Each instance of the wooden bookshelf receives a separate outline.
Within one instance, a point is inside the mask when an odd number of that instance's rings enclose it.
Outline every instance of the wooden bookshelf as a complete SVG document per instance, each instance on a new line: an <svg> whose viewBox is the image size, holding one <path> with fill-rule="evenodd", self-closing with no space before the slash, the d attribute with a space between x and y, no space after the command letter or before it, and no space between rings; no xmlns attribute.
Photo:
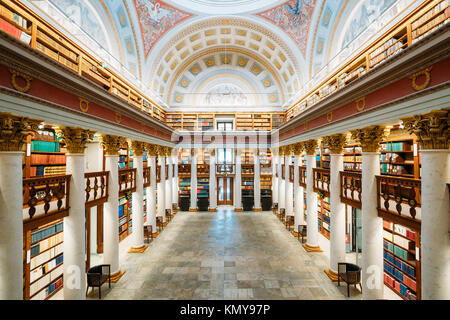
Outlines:
<svg viewBox="0 0 450 320"><path fill-rule="evenodd" d="M360 145L354 144L352 145L348 145L344 146L344 171L350 171L361 172L362 168L362 150Z"/></svg>
<svg viewBox="0 0 450 320"><path fill-rule="evenodd" d="M411 34L413 43L421 39L448 22L450 17L450 8L449 10L450 2L447 0L443 0L432 6L425 13L412 22L411 27Z"/></svg>
<svg viewBox="0 0 450 320"><path fill-rule="evenodd" d="M249 130L253 130L253 118L251 113L239 113L235 114L235 124L236 130L241 130L245 131Z"/></svg>
<svg viewBox="0 0 450 320"><path fill-rule="evenodd" d="M330 217L330 202L329 197L323 197L322 199L318 193L318 228L319 232L323 235L329 240L330 238L330 228L331 224Z"/></svg>
<svg viewBox="0 0 450 320"><path fill-rule="evenodd" d="M131 199L126 199L125 197L121 197L120 199L119 197L119 209L118 213L119 225L119 241L121 241L127 237L132 232L131 225L132 227L131 208L132 206Z"/></svg>

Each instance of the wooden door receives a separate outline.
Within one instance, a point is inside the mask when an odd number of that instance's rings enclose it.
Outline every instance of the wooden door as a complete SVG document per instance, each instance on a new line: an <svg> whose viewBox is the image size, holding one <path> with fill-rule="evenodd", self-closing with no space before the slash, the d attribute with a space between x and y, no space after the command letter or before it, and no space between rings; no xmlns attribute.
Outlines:
<svg viewBox="0 0 450 320"><path fill-rule="evenodd" d="M229 177L218 177L217 180L217 204L220 205L233 205L233 178Z"/></svg>

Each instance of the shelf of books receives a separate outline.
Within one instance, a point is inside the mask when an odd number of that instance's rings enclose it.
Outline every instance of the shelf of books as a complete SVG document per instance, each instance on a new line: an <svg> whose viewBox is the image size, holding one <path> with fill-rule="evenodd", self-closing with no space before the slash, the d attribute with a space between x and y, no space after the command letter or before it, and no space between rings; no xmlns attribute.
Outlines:
<svg viewBox="0 0 450 320"><path fill-rule="evenodd" d="M253 153L249 150L246 149L241 155L241 159L242 167L246 167L244 166L248 164L253 164L254 162L254 157Z"/></svg>
<svg viewBox="0 0 450 320"><path fill-rule="evenodd" d="M209 198L209 178L205 177L203 177L197 179L197 198Z"/></svg>
<svg viewBox="0 0 450 320"><path fill-rule="evenodd" d="M214 118L215 120L214 114L198 114L197 125L197 130L203 130L201 131L208 130L213 130L214 128Z"/></svg>
<svg viewBox="0 0 450 320"><path fill-rule="evenodd" d="M166 122L166 124L176 130L180 130L183 128L182 119L182 114L180 113L167 113Z"/></svg>
<svg viewBox="0 0 450 320"><path fill-rule="evenodd" d="M346 145L344 148L344 154L343 158L344 164L344 171L353 171L360 172L362 169L362 151L361 146L357 145Z"/></svg>
<svg viewBox="0 0 450 320"><path fill-rule="evenodd" d="M254 130L258 130L256 131L263 130L270 131L271 129L271 116L270 114L266 114L260 113L262 114L253 114L253 124Z"/></svg>
<svg viewBox="0 0 450 320"><path fill-rule="evenodd" d="M373 51L369 52L369 67L372 68L380 63L384 61L388 58L398 53L403 49L407 47L408 38L407 37L407 27L405 26L399 30L394 34L374 48Z"/></svg>
<svg viewBox="0 0 450 320"><path fill-rule="evenodd" d="M411 178L420 178L420 172L419 167L421 158L420 154L417 150L417 145L412 137L408 138L403 137L395 140L389 140L381 144L380 151L380 174L406 177Z"/></svg>
<svg viewBox="0 0 450 320"><path fill-rule="evenodd" d="M118 160L119 169L130 168L133 166L131 165L130 167L130 159L129 152L128 148L121 148L119 151L119 162Z"/></svg>
<svg viewBox="0 0 450 320"><path fill-rule="evenodd" d="M191 178L189 177L180 177L179 180L179 193L180 197L190 197L191 183Z"/></svg>
<svg viewBox="0 0 450 320"><path fill-rule="evenodd" d="M248 113L237 113L235 116L235 124L236 130L244 130L244 131L253 129L253 123L252 114Z"/></svg>
<svg viewBox="0 0 450 320"><path fill-rule="evenodd" d="M193 113L182 113L182 120L183 130L192 130L190 131L196 130L197 116L197 114Z"/></svg>
<svg viewBox="0 0 450 320"><path fill-rule="evenodd" d="M383 220L383 243L384 251L383 255L384 261L384 281L386 285L401 297L406 300L415 300L420 299L420 233L399 224L394 223L387 220Z"/></svg>
<svg viewBox="0 0 450 320"><path fill-rule="evenodd" d="M66 170L66 158L65 154L66 150L62 145L62 144L57 137L53 129L42 129L33 134L29 142L29 149L25 158L24 175L25 178L41 176L47 176L52 175L65 174Z"/></svg>
<svg viewBox="0 0 450 320"><path fill-rule="evenodd" d="M322 199L318 193L318 214L319 232L323 235L329 240L330 238L330 204L329 197L323 197Z"/></svg>
<svg viewBox="0 0 450 320"><path fill-rule="evenodd" d="M304 188L303 201L303 207L304 221L307 221L307 199L306 188Z"/></svg>
<svg viewBox="0 0 450 320"><path fill-rule="evenodd" d="M433 1L430 8L423 14L413 21L411 25L412 44L421 39L440 27L449 22L450 14L450 0L443 0L441 1Z"/></svg>
<svg viewBox="0 0 450 320"><path fill-rule="evenodd" d="M25 233L24 250L24 299L29 300L47 300L60 298L62 294L63 282L63 252L64 248L63 241L63 220L58 220L39 227L33 230L29 230Z"/></svg>
<svg viewBox="0 0 450 320"><path fill-rule="evenodd" d="M119 208L118 212L119 222L119 241L121 241L127 237L132 231L131 230L131 200L132 199L128 200L124 197L120 197L122 198L119 198Z"/></svg>

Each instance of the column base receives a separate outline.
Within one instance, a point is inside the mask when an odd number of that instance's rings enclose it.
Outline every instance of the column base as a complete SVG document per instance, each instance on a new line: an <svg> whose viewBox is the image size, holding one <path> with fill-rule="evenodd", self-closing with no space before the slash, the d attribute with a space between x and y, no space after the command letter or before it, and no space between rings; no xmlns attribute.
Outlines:
<svg viewBox="0 0 450 320"><path fill-rule="evenodd" d="M147 245L143 245L139 247L131 247L128 252L129 253L143 253L148 247Z"/></svg>
<svg viewBox="0 0 450 320"><path fill-rule="evenodd" d="M305 243L306 244L302 244L303 248L308 252L323 252L323 250L319 247L321 246L309 246L309 245Z"/></svg>
<svg viewBox="0 0 450 320"><path fill-rule="evenodd" d="M297 238L298 236L298 232L294 230L292 230L291 233L293 236Z"/></svg>
<svg viewBox="0 0 450 320"><path fill-rule="evenodd" d="M211 212L215 212L218 210L215 208L209 208L208 211Z"/></svg>
<svg viewBox="0 0 450 320"><path fill-rule="evenodd" d="M324 271L327 276L328 276L331 281L336 282L338 281L339 275L330 269L325 269Z"/></svg>
<svg viewBox="0 0 450 320"><path fill-rule="evenodd" d="M125 271L121 270L120 270L115 273L110 275L110 281L113 283L117 283L120 279L125 273Z"/></svg>
<svg viewBox="0 0 450 320"><path fill-rule="evenodd" d="M243 208L234 208L234 211L237 212L243 212Z"/></svg>
<svg viewBox="0 0 450 320"><path fill-rule="evenodd" d="M198 209L196 208L191 208L190 207L189 212L198 212Z"/></svg>
<svg viewBox="0 0 450 320"><path fill-rule="evenodd" d="M168 221L164 222L163 223L163 227L166 227L168 225Z"/></svg>
<svg viewBox="0 0 450 320"><path fill-rule="evenodd" d="M253 211L256 212L261 212L262 210L262 208L254 208Z"/></svg>

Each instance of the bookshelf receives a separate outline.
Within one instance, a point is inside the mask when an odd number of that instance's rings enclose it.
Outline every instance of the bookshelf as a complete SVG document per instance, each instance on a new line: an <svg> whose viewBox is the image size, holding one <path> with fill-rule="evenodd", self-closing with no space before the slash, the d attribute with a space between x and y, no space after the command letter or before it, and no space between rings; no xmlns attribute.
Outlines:
<svg viewBox="0 0 450 320"><path fill-rule="evenodd" d="M208 210L209 202L209 177L203 176L197 178L197 206L199 211L206 211Z"/></svg>
<svg viewBox="0 0 450 320"><path fill-rule="evenodd" d="M381 143L380 152L380 173L383 175L390 175L411 178L420 178L421 155L417 150L417 144L414 137L406 137L395 138Z"/></svg>
<svg viewBox="0 0 450 320"><path fill-rule="evenodd" d="M319 232L323 235L329 240L330 238L330 202L329 197L323 197L322 199L318 193L318 216Z"/></svg>
<svg viewBox="0 0 450 320"><path fill-rule="evenodd" d="M443 0L438 2L435 6L433 6L425 13L412 22L411 29L412 43L418 41L440 27L449 22L450 14L450 8L449 10L450 1L446 0Z"/></svg>
<svg viewBox="0 0 450 320"><path fill-rule="evenodd" d="M303 209L304 221L307 221L307 199L306 188L304 189L303 198Z"/></svg>
<svg viewBox="0 0 450 320"><path fill-rule="evenodd" d="M248 113L237 113L235 116L235 122L236 130L244 130L242 131L252 130L253 128L253 121L252 114Z"/></svg>
<svg viewBox="0 0 450 320"><path fill-rule="evenodd" d="M344 146L344 154L343 158L344 164L344 171L352 171L361 172L362 168L362 149L359 145L353 144L355 145L348 145Z"/></svg>
<svg viewBox="0 0 450 320"><path fill-rule="evenodd" d="M369 67L372 68L389 58L389 57L398 53L403 49L407 47L407 28L406 26L402 28L395 34L390 38L378 45L374 50L369 53Z"/></svg>
<svg viewBox="0 0 450 320"><path fill-rule="evenodd" d="M63 241L63 221L59 219L48 224L39 227L33 230L28 230L25 234L24 248L26 252L24 252L24 298L27 300L48 300L56 297L63 287L63 252L64 248Z"/></svg>
<svg viewBox="0 0 450 320"><path fill-rule="evenodd" d="M255 161L253 153L249 150L245 150L241 155L241 162L243 165L246 164L252 164L253 166L254 161ZM245 167L247 168L247 166L242 166L242 168Z"/></svg>
<svg viewBox="0 0 450 320"><path fill-rule="evenodd" d="M215 119L214 114L198 114L197 123L197 130L201 130L203 131L208 130L212 130L214 129L214 125Z"/></svg>
<svg viewBox="0 0 450 320"><path fill-rule="evenodd" d="M119 224L119 241L121 241L127 237L132 232L131 213L131 206L132 208L131 200L132 199L128 200L124 197L120 197L122 198L119 198L119 208L118 212Z"/></svg>
<svg viewBox="0 0 450 320"><path fill-rule="evenodd" d="M387 286L405 300L415 300L420 299L420 233L399 224L387 220L383 220L383 241L384 277L384 281Z"/></svg>
<svg viewBox="0 0 450 320"><path fill-rule="evenodd" d="M183 127L182 119L182 115L179 113L168 113L167 116L166 120L166 124L176 130L181 130Z"/></svg>
<svg viewBox="0 0 450 320"><path fill-rule="evenodd" d="M253 126L254 130L258 130L256 131L263 130L270 131L271 129L271 115L269 114L253 114Z"/></svg>
<svg viewBox="0 0 450 320"><path fill-rule="evenodd" d="M28 142L29 144L29 151L25 156L24 169L23 176L26 178L61 174L65 174L66 170L66 158L65 154L66 150L62 145L62 144L57 137L54 130L49 128L40 130L33 134L31 138Z"/></svg>
<svg viewBox="0 0 450 320"><path fill-rule="evenodd" d="M190 193L191 187L190 188L191 182L191 178L189 177L180 177L179 180L179 194L180 198L183 197L190 197Z"/></svg>
<svg viewBox="0 0 450 320"><path fill-rule="evenodd" d="M129 148L128 147L124 147L119 150L119 159L118 163L119 169L121 169L132 168L132 164L131 159L132 152L129 152Z"/></svg>
<svg viewBox="0 0 450 320"><path fill-rule="evenodd" d="M186 130L192 130L190 131L196 130L197 116L197 114L193 113L182 113L182 121L183 129Z"/></svg>

